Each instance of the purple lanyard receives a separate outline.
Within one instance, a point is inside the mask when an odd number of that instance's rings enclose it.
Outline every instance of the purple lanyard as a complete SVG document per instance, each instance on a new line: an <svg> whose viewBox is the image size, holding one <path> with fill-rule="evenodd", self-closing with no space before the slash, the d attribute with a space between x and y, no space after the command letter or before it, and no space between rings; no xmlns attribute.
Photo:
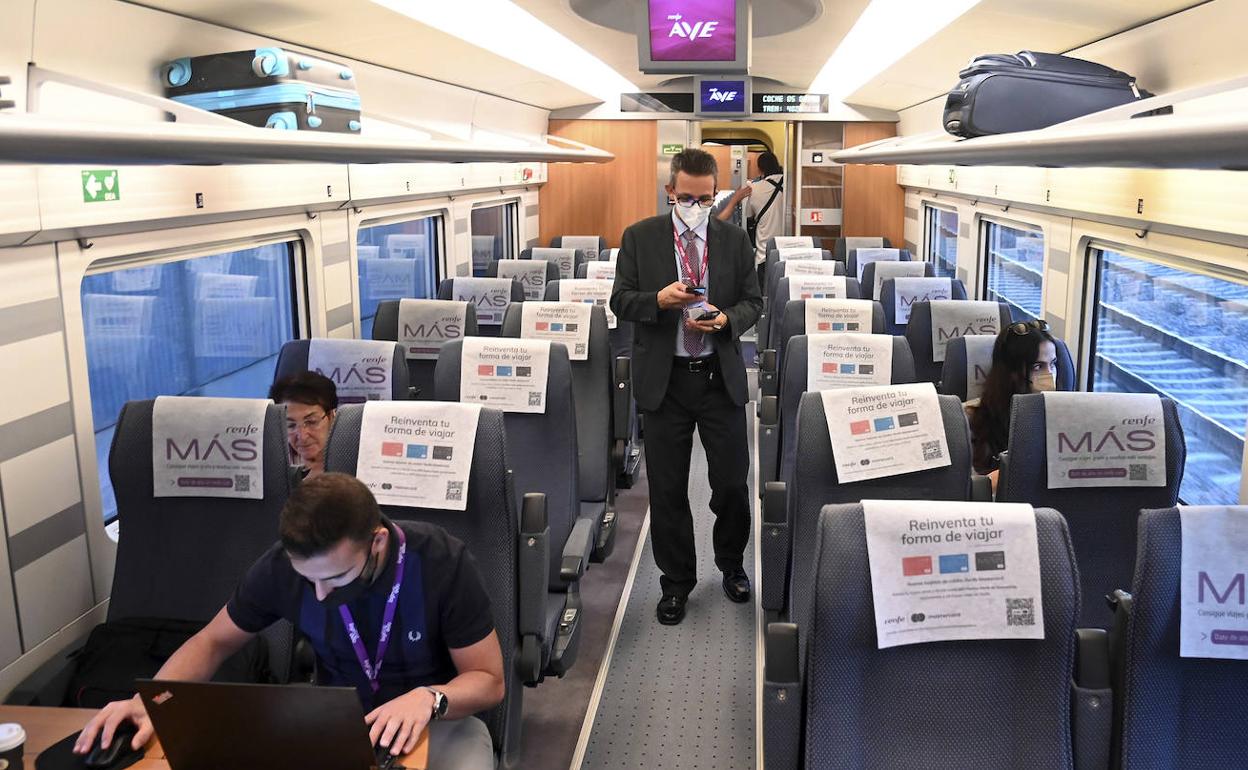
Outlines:
<svg viewBox="0 0 1248 770"><path fill-rule="evenodd" d="M395 568L395 580L384 609L383 622L377 647L377 660L375 665L370 661L357 626L346 604L340 605L339 610L357 658L374 694L380 690L379 677L380 669L389 641L397 606L398 598L404 575L403 569L406 549L405 535L400 527L396 525L393 530L396 534L399 544Z"/></svg>

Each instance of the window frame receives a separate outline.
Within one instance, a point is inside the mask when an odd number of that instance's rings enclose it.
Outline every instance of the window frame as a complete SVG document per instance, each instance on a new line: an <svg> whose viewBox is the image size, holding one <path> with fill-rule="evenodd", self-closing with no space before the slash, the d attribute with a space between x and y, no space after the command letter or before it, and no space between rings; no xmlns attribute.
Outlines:
<svg viewBox="0 0 1248 770"><path fill-rule="evenodd" d="M475 234L472 224L472 215L479 210L495 208L504 208L502 243L507 244L508 253L503 254L500 259L517 259L523 247L519 238L519 214L522 201L519 197L509 197L504 199L474 202L468 212L469 274L473 274L472 257L472 238Z"/></svg>
<svg viewBox="0 0 1248 770"><path fill-rule="evenodd" d="M977 221L978 229L978 273L974 295L981 300L988 300L990 274L989 263L991 258L989 233L992 226L1005 227L1015 230L1039 233L1043 242L1043 254L1041 268L1040 307L1036 317L1042 319L1046 316L1047 265L1051 246L1048 228L1040 224L1018 220L1002 219L997 217L979 216ZM1026 308L1018 306L1021 311L1028 312Z"/></svg>
<svg viewBox="0 0 1248 770"><path fill-rule="evenodd" d="M942 205L926 200L921 200L923 211L923 251L924 261L931 263L939 275L938 262L934 249L935 245L934 230L938 226L939 214L944 213L952 214L957 221L959 230L961 225L961 212L956 207ZM959 265L956 253L952 265L952 276L955 280L959 278L958 271ZM955 230L954 237L955 244L960 240L960 235Z"/></svg>
<svg viewBox="0 0 1248 770"><path fill-rule="evenodd" d="M1083 319L1082 344L1079 356L1079 385L1085 392L1095 392L1095 352L1097 343L1100 300L1104 267L1104 252L1109 251L1131 258L1190 273L1248 286L1248 271L1215 261L1188 256L1160 252L1092 235L1080 240L1080 252L1085 262L1083 274L1084 282L1082 295ZM1248 439L1240 459L1241 476L1237 502L1243 505L1248 499ZM1185 246L1199 248L1202 243L1183 238ZM1221 244L1208 243L1212 249L1223 248ZM1211 504L1207 503L1188 503L1180 500L1180 504Z"/></svg>
<svg viewBox="0 0 1248 770"><path fill-rule="evenodd" d="M355 333L362 338L364 320L362 315L363 301L361 295L358 248L359 231L369 228L409 222L424 219L434 219L434 299L441 281L451 276L446 236L446 223L451 213L445 206L411 209L410 204L406 206L373 207L353 212L349 230L351 262L351 274Z"/></svg>

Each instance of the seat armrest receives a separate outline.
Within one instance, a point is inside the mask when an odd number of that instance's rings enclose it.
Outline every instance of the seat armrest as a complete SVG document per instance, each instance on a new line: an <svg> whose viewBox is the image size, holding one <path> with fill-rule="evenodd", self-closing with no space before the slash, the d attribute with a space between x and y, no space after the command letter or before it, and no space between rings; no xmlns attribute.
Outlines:
<svg viewBox="0 0 1248 770"><path fill-rule="evenodd" d="M1108 640L1112 691L1120 694L1115 700L1113 724L1110 744L1111 748L1110 767L1116 768L1121 766L1121 734L1125 702L1127 657L1127 635L1133 611L1133 595L1120 588L1107 597L1114 613Z"/></svg>
<svg viewBox="0 0 1248 770"><path fill-rule="evenodd" d="M758 445L760 478L763 483L779 480L779 457L780 449L779 406L778 398L774 396L765 396L761 399L759 411L760 422L758 436ZM765 494L765 486L760 491L760 498Z"/></svg>
<svg viewBox="0 0 1248 770"><path fill-rule="evenodd" d="M1111 687L1109 634L1105 629L1095 628L1076 628L1076 642L1075 681L1078 686L1089 689L1103 689Z"/></svg>
<svg viewBox="0 0 1248 770"><path fill-rule="evenodd" d="M777 371L778 354L776 350L770 348L763 351L760 358L759 376L760 396L778 396L779 379Z"/></svg>
<svg viewBox="0 0 1248 770"><path fill-rule="evenodd" d="M991 479L987 476L979 475L973 473L971 477L971 501L976 502L993 502L993 493Z"/></svg>
<svg viewBox="0 0 1248 770"><path fill-rule="evenodd" d="M632 397L631 374L631 358L624 356L619 356L614 360L613 377L613 439L627 442L631 436L630 420Z"/></svg>
<svg viewBox="0 0 1248 770"><path fill-rule="evenodd" d="M521 512L521 531L519 537L519 631L521 635L533 635L542 640L545 633L545 605L549 576L549 530L545 495L541 493L527 493L523 496Z"/></svg>
<svg viewBox="0 0 1248 770"><path fill-rule="evenodd" d="M1111 680L1108 633L1103 629L1076 629L1076 656L1072 697L1072 725L1073 751L1076 770L1104 770L1109 767L1113 727L1114 701Z"/></svg>
<svg viewBox="0 0 1248 770"><path fill-rule="evenodd" d="M787 518L787 490L785 482L767 482L764 486L762 505L763 522L762 527L761 580L760 601L763 608L777 612L782 611L786 603L788 570L791 548L791 534Z"/></svg>
<svg viewBox="0 0 1248 770"><path fill-rule="evenodd" d="M997 496L1004 501L1011 501L1009 495L1009 450L1000 453L997 458L998 459Z"/></svg>
<svg viewBox="0 0 1248 770"><path fill-rule="evenodd" d="M593 553L595 542L595 521L585 517L580 517L575 522L562 551L560 571L560 578L565 584L577 583L584 574Z"/></svg>
<svg viewBox="0 0 1248 770"><path fill-rule="evenodd" d="M798 627L791 623L772 623L767 626L765 658L763 716L763 744L766 770L795 770L801 766L802 687L798 657Z"/></svg>

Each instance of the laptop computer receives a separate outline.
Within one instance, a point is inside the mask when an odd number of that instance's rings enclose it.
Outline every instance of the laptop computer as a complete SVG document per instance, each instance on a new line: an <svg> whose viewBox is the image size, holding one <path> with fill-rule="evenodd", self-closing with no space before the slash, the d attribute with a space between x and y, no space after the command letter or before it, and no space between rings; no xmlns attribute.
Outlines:
<svg viewBox="0 0 1248 770"><path fill-rule="evenodd" d="M224 768L299 768L303 770L368 770L377 763L358 696L354 688L137 680L136 685L172 770L220 770Z"/></svg>

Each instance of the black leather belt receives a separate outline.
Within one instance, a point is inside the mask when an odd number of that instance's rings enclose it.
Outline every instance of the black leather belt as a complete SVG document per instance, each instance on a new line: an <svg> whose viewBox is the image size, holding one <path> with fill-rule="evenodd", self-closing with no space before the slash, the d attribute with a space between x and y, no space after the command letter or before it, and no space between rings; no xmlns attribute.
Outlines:
<svg viewBox="0 0 1248 770"><path fill-rule="evenodd" d="M713 372L718 369L718 357L713 355L708 357L696 358L674 357L674 368L692 373L704 373Z"/></svg>

